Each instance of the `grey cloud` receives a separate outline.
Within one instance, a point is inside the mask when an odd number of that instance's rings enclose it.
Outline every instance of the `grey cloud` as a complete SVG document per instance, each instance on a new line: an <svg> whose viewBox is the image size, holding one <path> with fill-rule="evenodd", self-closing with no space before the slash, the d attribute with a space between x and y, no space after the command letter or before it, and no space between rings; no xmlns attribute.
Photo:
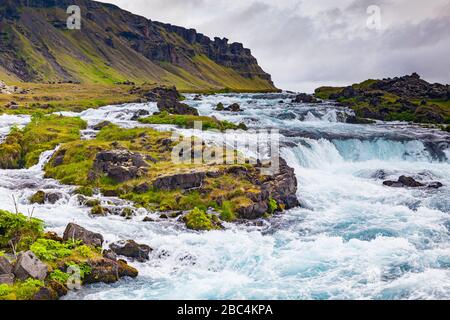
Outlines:
<svg viewBox="0 0 450 320"><path fill-rule="evenodd" d="M268 0L135 0L104 0L116 4L126 9L153 19L194 28L212 37L217 36L226 37L233 41L238 41L250 48L264 69L272 75L276 84L281 88L310 91L319 85L342 84L358 82L366 79L400 75L417 71L429 80L449 83L450 57L450 4L445 0L422 1L418 0L346 0L338 2L325 0L310 1L280 0L275 3ZM366 29L367 7L373 4L379 5L381 9L384 29L380 31Z"/></svg>

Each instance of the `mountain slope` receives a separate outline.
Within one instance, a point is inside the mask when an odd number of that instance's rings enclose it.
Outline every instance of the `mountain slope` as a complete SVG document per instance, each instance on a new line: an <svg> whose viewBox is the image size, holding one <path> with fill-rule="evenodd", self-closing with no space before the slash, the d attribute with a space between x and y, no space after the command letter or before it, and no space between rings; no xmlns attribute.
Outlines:
<svg viewBox="0 0 450 320"><path fill-rule="evenodd" d="M238 43L229 44L227 39L211 39L193 30L152 21L125 11L113 5L87 0L2 0L0 4L0 76L5 79L17 79L30 82L78 81L84 83L114 83L128 80L138 82L144 81L175 85L182 90L201 90L229 88L236 90L275 90L270 75L264 72L250 52ZM68 30L66 25L68 5L80 5L82 15L81 30Z"/></svg>

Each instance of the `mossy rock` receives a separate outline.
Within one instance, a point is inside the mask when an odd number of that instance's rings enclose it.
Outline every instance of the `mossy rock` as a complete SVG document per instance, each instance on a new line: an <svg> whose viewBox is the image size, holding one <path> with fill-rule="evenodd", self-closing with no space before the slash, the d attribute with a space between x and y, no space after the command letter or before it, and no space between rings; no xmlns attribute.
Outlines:
<svg viewBox="0 0 450 320"><path fill-rule="evenodd" d="M206 212L196 208L193 210L184 217L184 221L187 227L192 230L203 231L207 231L221 229L220 222L217 216L205 213Z"/></svg>
<svg viewBox="0 0 450 320"><path fill-rule="evenodd" d="M44 191L39 191L37 192L29 198L30 203L33 204L43 204L45 203L45 199L46 195Z"/></svg>

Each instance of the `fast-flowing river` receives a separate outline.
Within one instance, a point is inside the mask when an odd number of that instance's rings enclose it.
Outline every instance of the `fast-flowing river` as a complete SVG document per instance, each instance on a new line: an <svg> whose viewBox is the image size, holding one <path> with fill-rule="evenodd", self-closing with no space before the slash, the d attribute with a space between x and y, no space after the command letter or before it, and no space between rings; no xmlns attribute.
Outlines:
<svg viewBox="0 0 450 320"><path fill-rule="evenodd" d="M113 285L94 285L69 294L68 299L450 299L450 139L448 133L400 123L365 125L346 124L345 120L351 112L327 103L316 105L290 103L292 97L282 94L229 94L203 97L201 101L195 101L193 96L188 96L187 103L199 109L200 113L235 122L245 122L250 128L278 128L282 134L282 155L295 170L299 184L298 196L303 206L259 224L227 225L227 230L201 233L186 230L183 226L172 221L145 223L141 219L149 213L142 210L131 221L115 216L91 218L88 209L79 206L75 197L68 195L72 188L43 178L42 166L53 152L42 154L40 164L28 170L0 170L0 209L14 210L12 195L18 200L20 210L25 213L32 210L27 198L38 190L50 190L63 193L64 197L56 204L36 206L34 216L43 219L49 229L62 233L67 223L74 222L104 235L107 243L122 239L132 239L155 248L148 263L134 263L141 273L137 280L123 280ZM107 120L125 127L139 126L138 122L131 120L141 110L156 112L156 104L149 103L106 107L77 114L65 113L82 117L91 125ZM402 175L408 175L424 182L440 181L445 186L439 189L409 189L384 187L383 180L395 180ZM29 119L25 117L0 116L0 141L13 125L24 125ZM245 110L241 113L215 112L214 107L219 101L226 105L236 102ZM86 139L96 134L91 129L82 133Z"/></svg>

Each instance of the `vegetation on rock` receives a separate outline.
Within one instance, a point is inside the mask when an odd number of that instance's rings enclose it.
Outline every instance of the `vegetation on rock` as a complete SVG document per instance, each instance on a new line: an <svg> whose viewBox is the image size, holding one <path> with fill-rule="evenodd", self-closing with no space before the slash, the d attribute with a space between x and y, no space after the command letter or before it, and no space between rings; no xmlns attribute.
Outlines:
<svg viewBox="0 0 450 320"><path fill-rule="evenodd" d="M86 125L85 121L74 117L64 117L56 115L50 115L46 116L39 114L35 114L32 118L32 120L23 130L13 129L4 142L0 144L0 168L16 169L25 167L27 168L37 164L40 156L45 151L52 150L59 144L80 139L80 130L85 129Z"/></svg>
<svg viewBox="0 0 450 320"><path fill-rule="evenodd" d="M421 123L450 124L450 90L448 85L435 84L431 84L423 80L416 74L411 75L393 79L373 80L367 80L361 83L346 87L322 87L315 90L315 96L321 99L330 99L335 100L344 105L353 109L359 118L368 118L386 121L404 121Z"/></svg>
<svg viewBox="0 0 450 320"><path fill-rule="evenodd" d="M139 119L139 122L147 124L160 124L175 125L184 128L194 128L194 122L201 122L203 130L209 130L213 129L222 131L239 129L246 130L245 124L236 125L230 122L226 121L221 121L216 119L212 117L205 116L183 115L173 115L164 112L148 117Z"/></svg>

